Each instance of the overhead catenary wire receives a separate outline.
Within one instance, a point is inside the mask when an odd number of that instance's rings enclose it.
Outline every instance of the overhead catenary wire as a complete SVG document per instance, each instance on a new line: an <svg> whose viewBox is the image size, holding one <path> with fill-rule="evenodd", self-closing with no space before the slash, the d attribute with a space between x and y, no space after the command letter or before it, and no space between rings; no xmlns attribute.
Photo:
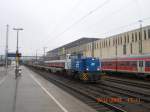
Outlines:
<svg viewBox="0 0 150 112"><path fill-rule="evenodd" d="M54 33L57 29L59 25L61 25L68 16L71 16L72 12L80 5L82 1L80 0L78 0L75 5L71 8L67 15L63 17L62 21L59 22L61 23L57 23L59 24L55 23L57 24L52 32L51 33L51 34Z"/></svg>
<svg viewBox="0 0 150 112"><path fill-rule="evenodd" d="M104 33L99 34L99 35L103 35L107 34L107 35L112 32L117 31L120 29L122 29L126 27L128 27L139 24L139 20L143 21L143 22L147 20L150 20L150 17L147 17L140 19L129 24L118 27L110 30Z"/></svg>
<svg viewBox="0 0 150 112"><path fill-rule="evenodd" d="M69 30L83 20L95 12L99 9L103 7L111 1L112 0L105 0L102 4L98 5L99 6L94 9L90 11L79 19L72 24L63 31L56 36L53 36L55 37L50 39L58 39L58 37L59 37Z"/></svg>
<svg viewBox="0 0 150 112"><path fill-rule="evenodd" d="M138 24L139 24L139 20L137 20L138 21L133 22L129 24L118 27L108 31L109 32L102 33L98 35L102 35L107 34L107 36L110 32L120 30L118 29L122 29L126 27L132 26ZM141 20L144 22L144 21L149 20L150 20L150 17L147 17L140 19ZM109 36L111 36L110 34ZM105 37L106 37L106 36L105 35Z"/></svg>
<svg viewBox="0 0 150 112"><path fill-rule="evenodd" d="M107 1L103 2L104 3L100 5L93 10L88 12L87 14L83 16L68 27L62 32L50 39L57 39L69 30L73 27L79 23L92 14L99 9L103 7L102 6L106 5L109 1L110 3L110 0L105 0ZM111 33L111 32L116 30L125 28L126 27L132 26L140 23L137 21L140 20L144 21L150 19L150 17L145 17L147 18L142 18L138 19L138 20L126 25L116 28L112 29L107 32L101 34L99 35L107 34ZM114 14L120 12L120 11L118 8L118 10L111 12ZM119 9L126 9L124 8L120 7L122 8ZM128 5L127 3L125 6Z"/></svg>
<svg viewBox="0 0 150 112"><path fill-rule="evenodd" d="M126 7L130 4L131 4L132 1L129 2L123 6L116 10L111 12L105 16L102 16L104 17L100 20L98 21L102 22L102 21L107 19L108 18L109 18L115 14L119 13L123 10L129 7ZM91 25L94 26L98 24L98 23L93 24L95 25ZM90 28L91 28L91 27L90 26Z"/></svg>
<svg viewBox="0 0 150 112"><path fill-rule="evenodd" d="M101 8L105 5L111 1L109 0L107 0L105 1L97 7L91 11L87 13L87 14L83 16L72 24L68 27L62 32L57 35L58 36L53 36L55 37L51 39L56 39L60 37L62 35L73 27L77 24L79 23L87 17L94 13L96 11ZM124 7L125 7L131 2L128 3L123 7L122 7L119 9L113 12L111 12L111 16L112 15L119 12L123 9L126 9ZM102 20L103 20L106 18L104 17ZM139 6L138 2L137 5L138 6ZM107 31L106 33L108 33ZM136 2L136 1L135 0L135 2ZM135 21L135 23L136 23L136 22ZM127 26L128 26L128 25L127 24Z"/></svg>

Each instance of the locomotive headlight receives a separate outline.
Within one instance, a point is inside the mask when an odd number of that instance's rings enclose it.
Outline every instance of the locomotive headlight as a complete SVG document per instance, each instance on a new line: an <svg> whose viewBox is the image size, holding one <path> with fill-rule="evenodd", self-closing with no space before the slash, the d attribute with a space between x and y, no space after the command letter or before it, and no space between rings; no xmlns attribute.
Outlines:
<svg viewBox="0 0 150 112"><path fill-rule="evenodd" d="M100 69L98 66L97 70L99 71Z"/></svg>
<svg viewBox="0 0 150 112"><path fill-rule="evenodd" d="M87 71L90 69L86 68Z"/></svg>

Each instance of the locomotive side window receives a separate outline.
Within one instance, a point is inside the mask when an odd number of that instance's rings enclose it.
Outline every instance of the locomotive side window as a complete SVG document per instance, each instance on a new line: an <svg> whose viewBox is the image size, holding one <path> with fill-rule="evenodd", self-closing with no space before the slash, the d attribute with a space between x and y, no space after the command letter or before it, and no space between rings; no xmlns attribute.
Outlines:
<svg viewBox="0 0 150 112"><path fill-rule="evenodd" d="M145 67L150 67L150 61L146 61L145 63Z"/></svg>
<svg viewBox="0 0 150 112"><path fill-rule="evenodd" d="M143 61L139 61L139 67L143 67Z"/></svg>

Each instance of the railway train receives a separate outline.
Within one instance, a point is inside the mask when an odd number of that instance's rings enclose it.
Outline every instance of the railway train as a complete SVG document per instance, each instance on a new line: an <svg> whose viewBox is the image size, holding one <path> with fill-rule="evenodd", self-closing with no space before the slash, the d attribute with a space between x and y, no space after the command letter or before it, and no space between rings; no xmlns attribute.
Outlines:
<svg viewBox="0 0 150 112"><path fill-rule="evenodd" d="M146 78L150 78L150 55L139 55L137 56L133 56L121 58L117 58L105 59L102 60L102 64L101 67L102 71L111 74L109 73L118 74L116 75L121 74L128 74L128 76L134 76Z"/></svg>
<svg viewBox="0 0 150 112"><path fill-rule="evenodd" d="M101 76L101 64L100 59L91 57L72 56L68 54L66 57L66 59L62 60L56 60L44 61L43 65L41 67L41 64L32 64L32 66L37 67L40 69L44 69L50 72L60 74L66 74L64 75L69 76L73 78L79 79L85 82L96 82L100 80Z"/></svg>
<svg viewBox="0 0 150 112"><path fill-rule="evenodd" d="M128 76L135 76L135 74L140 77L142 76L147 77L149 77L149 64L148 57L150 57L149 53L150 54L150 25L147 25L147 26L124 32L114 35L103 38L82 38L57 48L50 51L48 51L47 56L49 59L53 59L58 57L63 59L66 54L66 53L71 54L75 54L82 53L82 55L86 57L90 57L91 56L96 57L102 60L103 66L102 68L104 72L107 72L117 74L117 75L122 74L131 74Z"/></svg>

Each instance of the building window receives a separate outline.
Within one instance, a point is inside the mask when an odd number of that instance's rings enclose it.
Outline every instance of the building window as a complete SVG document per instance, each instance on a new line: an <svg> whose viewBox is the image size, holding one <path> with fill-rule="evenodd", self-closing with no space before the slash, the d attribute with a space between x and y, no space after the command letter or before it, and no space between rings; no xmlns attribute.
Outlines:
<svg viewBox="0 0 150 112"><path fill-rule="evenodd" d="M139 32L139 40L141 40L142 39L141 34L141 32Z"/></svg>
<svg viewBox="0 0 150 112"><path fill-rule="evenodd" d="M105 46L107 47L107 39L105 42Z"/></svg>
<svg viewBox="0 0 150 112"><path fill-rule="evenodd" d="M101 47L101 41L100 43L100 49Z"/></svg>
<svg viewBox="0 0 150 112"><path fill-rule="evenodd" d="M105 48L105 42L103 40L103 48Z"/></svg>
<svg viewBox="0 0 150 112"><path fill-rule="evenodd" d="M96 44L96 50L98 47L96 42Z"/></svg>
<svg viewBox="0 0 150 112"><path fill-rule="evenodd" d="M116 46L118 43L118 38L116 38Z"/></svg>
<svg viewBox="0 0 150 112"><path fill-rule="evenodd" d="M130 49L131 55L133 53L132 42L130 45Z"/></svg>
<svg viewBox="0 0 150 112"><path fill-rule="evenodd" d="M135 42L137 42L137 32L135 32Z"/></svg>
<svg viewBox="0 0 150 112"><path fill-rule="evenodd" d="M120 37L120 44L122 44L122 37Z"/></svg>
<svg viewBox="0 0 150 112"><path fill-rule="evenodd" d="M114 45L114 38L113 40L113 47Z"/></svg>
<svg viewBox="0 0 150 112"><path fill-rule="evenodd" d="M126 45L123 45L123 54L126 55Z"/></svg>
<svg viewBox="0 0 150 112"><path fill-rule="evenodd" d="M148 37L150 40L150 29L148 29Z"/></svg>
<svg viewBox="0 0 150 112"><path fill-rule="evenodd" d="M105 42L103 40L103 48L105 48Z"/></svg>
<svg viewBox="0 0 150 112"><path fill-rule="evenodd" d="M118 46L120 43L120 37L118 37Z"/></svg>
<svg viewBox="0 0 150 112"><path fill-rule="evenodd" d="M90 44L90 49L91 51L92 47Z"/></svg>
<svg viewBox="0 0 150 112"><path fill-rule="evenodd" d="M134 34L132 32L132 42L134 42Z"/></svg>
<svg viewBox="0 0 150 112"><path fill-rule="evenodd" d="M127 43L129 43L129 34L127 34Z"/></svg>
<svg viewBox="0 0 150 112"><path fill-rule="evenodd" d="M146 30L144 30L144 40L146 40Z"/></svg>
<svg viewBox="0 0 150 112"><path fill-rule="evenodd" d="M126 43L126 36L124 36L124 43Z"/></svg>

